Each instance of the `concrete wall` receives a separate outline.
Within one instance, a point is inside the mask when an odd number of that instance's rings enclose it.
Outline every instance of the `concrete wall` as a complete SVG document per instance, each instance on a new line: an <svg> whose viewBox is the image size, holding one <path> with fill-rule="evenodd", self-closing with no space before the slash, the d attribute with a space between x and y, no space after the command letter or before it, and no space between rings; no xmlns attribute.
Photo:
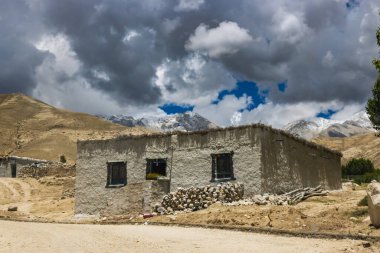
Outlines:
<svg viewBox="0 0 380 253"><path fill-rule="evenodd" d="M145 181L146 165L146 159L153 159L162 158L167 159L167 179L171 178L171 192L179 187L200 186L219 183L210 181L212 177L212 163L211 154L233 152L233 168L236 181L244 184L246 197L258 193L288 191L299 187L314 186L321 184L328 189L335 189L340 188L340 156L324 148L320 148L308 142L297 139L282 132L265 127L248 126L228 129L191 133L184 133L137 137L128 137L110 140L78 142L78 148L76 186L76 213L99 214L119 214L136 211L142 211L163 195L161 188L153 181ZM107 162L122 161L127 162L127 185L120 188L106 188L107 176ZM152 191L159 194L152 196Z"/></svg>

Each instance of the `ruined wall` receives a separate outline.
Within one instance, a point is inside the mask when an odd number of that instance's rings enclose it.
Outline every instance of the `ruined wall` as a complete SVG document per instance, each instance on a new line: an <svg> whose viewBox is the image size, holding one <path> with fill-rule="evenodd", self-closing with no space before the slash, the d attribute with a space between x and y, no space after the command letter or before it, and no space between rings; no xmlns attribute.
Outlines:
<svg viewBox="0 0 380 253"><path fill-rule="evenodd" d="M320 184L326 189L341 189L341 172L340 155L324 148L307 142L300 141L278 132L262 129L261 131L262 155L262 183L261 181L262 192L279 193L303 187L314 187Z"/></svg>

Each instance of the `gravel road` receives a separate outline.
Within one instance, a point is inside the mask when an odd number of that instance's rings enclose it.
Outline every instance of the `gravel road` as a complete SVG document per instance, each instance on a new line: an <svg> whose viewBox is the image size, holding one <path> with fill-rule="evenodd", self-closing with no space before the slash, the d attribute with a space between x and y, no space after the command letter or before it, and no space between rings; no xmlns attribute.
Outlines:
<svg viewBox="0 0 380 253"><path fill-rule="evenodd" d="M242 252L263 252L267 253L278 252L300 252L304 253L329 252L350 252L360 246L360 242L349 240L333 240L311 239L239 232L222 230L195 228L171 227L144 225L80 225L20 222L8 221L0 221L0 252L53 252L57 253L62 252L154 252L158 253L163 252L183 253L192 252L216 252L221 253Z"/></svg>

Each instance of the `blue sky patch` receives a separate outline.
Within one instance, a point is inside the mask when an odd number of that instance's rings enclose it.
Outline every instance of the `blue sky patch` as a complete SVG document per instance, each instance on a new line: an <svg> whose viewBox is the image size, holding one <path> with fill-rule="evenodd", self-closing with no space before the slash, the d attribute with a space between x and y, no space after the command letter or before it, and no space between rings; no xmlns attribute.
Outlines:
<svg viewBox="0 0 380 253"><path fill-rule="evenodd" d="M330 109L326 110L328 111L323 111L318 113L316 116L317 117L328 119L330 119L332 115L336 113L337 111Z"/></svg>
<svg viewBox="0 0 380 253"><path fill-rule="evenodd" d="M193 111L194 107L194 105L182 104L170 103L168 103L158 107L165 112L167 114L185 113L186 112Z"/></svg>
<svg viewBox="0 0 380 253"><path fill-rule="evenodd" d="M283 93L284 93L288 86L287 81L285 81L283 82L278 84L278 90Z"/></svg>
<svg viewBox="0 0 380 253"><path fill-rule="evenodd" d="M245 95L252 97L252 101L246 108L239 110L242 111L246 110L250 111L257 107L261 104L265 104L265 100L269 93L269 90L260 90L257 85L256 83L248 81L238 81L235 88L231 90L223 90L219 92L217 99L212 102L212 104L217 104L224 99L225 96L229 95L233 95L237 98L240 98Z"/></svg>

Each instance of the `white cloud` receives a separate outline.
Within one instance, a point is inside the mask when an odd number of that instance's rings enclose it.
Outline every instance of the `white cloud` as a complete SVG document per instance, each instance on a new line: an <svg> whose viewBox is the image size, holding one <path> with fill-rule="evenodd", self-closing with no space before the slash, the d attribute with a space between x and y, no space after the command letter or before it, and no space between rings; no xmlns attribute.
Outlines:
<svg viewBox="0 0 380 253"><path fill-rule="evenodd" d="M217 104L209 104L211 103L203 104L199 104L195 106L193 111L205 117L218 125L223 127L231 125L231 121L232 117L236 117L236 112L247 107L247 106L251 101L251 97L244 96L237 98L233 95L226 95L224 99Z"/></svg>
<svg viewBox="0 0 380 253"><path fill-rule="evenodd" d="M273 15L274 19L274 24L273 29L276 36L279 41L286 41L290 43L297 43L307 35L309 30L307 25L303 21L301 16L279 8L279 10Z"/></svg>
<svg viewBox="0 0 380 253"><path fill-rule="evenodd" d="M225 21L220 23L218 27L209 29L209 27L203 24L199 25L196 29L193 35L191 35L185 46L186 49L192 51L205 51L212 57L216 57L220 56L224 54L233 54L237 52L240 48L254 41L249 32L245 29L240 27L237 23Z"/></svg>
<svg viewBox="0 0 380 253"><path fill-rule="evenodd" d="M55 71L65 72L64 73L70 76L76 73L81 65L77 58L75 53L71 50L70 45L66 37L61 34L51 36L53 35L47 35L43 36L41 40L35 45L37 49L47 51L53 55L54 55L54 64L50 67L55 68Z"/></svg>
<svg viewBox="0 0 380 253"><path fill-rule="evenodd" d="M163 100L170 102L195 104L200 102L198 101L208 101L209 104L213 98L214 100L221 89L229 89L234 87L236 81L229 72L226 71L222 65L214 61L209 60L208 58L200 54L193 53L182 59L175 61L167 59L160 65L156 69L156 73L155 84L161 89Z"/></svg>
<svg viewBox="0 0 380 253"><path fill-rule="evenodd" d="M365 104L362 104L355 103L347 105L346 105L339 111L335 114L332 115L331 119L338 120L346 120L352 116L356 113L363 110L365 108Z"/></svg>
<svg viewBox="0 0 380 253"><path fill-rule="evenodd" d="M187 11L198 10L203 3L204 5L204 0L179 0L179 1L178 5L174 8L176 11Z"/></svg>

